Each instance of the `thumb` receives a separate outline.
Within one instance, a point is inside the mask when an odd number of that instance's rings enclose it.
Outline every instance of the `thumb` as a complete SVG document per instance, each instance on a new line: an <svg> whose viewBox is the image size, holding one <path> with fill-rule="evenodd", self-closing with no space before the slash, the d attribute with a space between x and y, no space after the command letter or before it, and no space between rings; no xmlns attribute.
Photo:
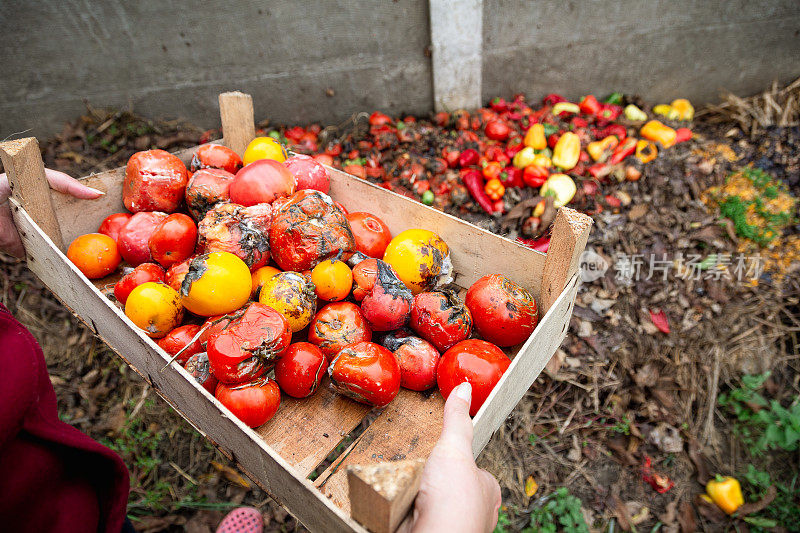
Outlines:
<svg viewBox="0 0 800 533"><path fill-rule="evenodd" d="M443 429L439 442L468 455L472 457L473 424L469 415L472 393L472 385L468 382L463 382L452 390L445 404L443 420Z"/></svg>

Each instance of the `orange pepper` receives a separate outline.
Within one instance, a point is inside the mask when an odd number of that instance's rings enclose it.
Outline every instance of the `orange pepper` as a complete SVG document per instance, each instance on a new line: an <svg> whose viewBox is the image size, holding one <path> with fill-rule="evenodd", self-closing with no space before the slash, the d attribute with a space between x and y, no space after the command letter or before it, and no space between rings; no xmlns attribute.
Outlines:
<svg viewBox="0 0 800 533"><path fill-rule="evenodd" d="M601 140L589 143L586 150L594 161L603 162L609 157L614 148L618 145L619 141L615 135L610 135Z"/></svg>
<svg viewBox="0 0 800 533"><path fill-rule="evenodd" d="M636 146L635 155L642 163L647 163L655 159L658 153L657 147L653 142L642 139L638 141Z"/></svg>
<svg viewBox="0 0 800 533"><path fill-rule="evenodd" d="M580 139L577 134L570 132L566 132L561 136L556 144L553 152L552 163L556 166L565 170L569 170L575 167L579 160L581 148L580 145Z"/></svg>
<svg viewBox="0 0 800 533"><path fill-rule="evenodd" d="M490 199L495 201L499 200L503 197L505 192L505 188L502 183L499 179L491 179L486 183L484 188L485 192Z"/></svg>
<svg viewBox="0 0 800 533"><path fill-rule="evenodd" d="M650 120L641 128L640 133L642 137L654 142L660 142L664 148L668 148L675 144L676 136L676 131L672 128L656 120Z"/></svg>
<svg viewBox="0 0 800 533"><path fill-rule="evenodd" d="M482 173L484 177L488 180L492 180L498 178L502 172L503 168L501 164L497 162L489 162L483 166Z"/></svg>
<svg viewBox="0 0 800 533"><path fill-rule="evenodd" d="M541 150L547 147L547 141L543 124L539 123L535 123L528 129L523 142L525 146L529 146L535 150Z"/></svg>

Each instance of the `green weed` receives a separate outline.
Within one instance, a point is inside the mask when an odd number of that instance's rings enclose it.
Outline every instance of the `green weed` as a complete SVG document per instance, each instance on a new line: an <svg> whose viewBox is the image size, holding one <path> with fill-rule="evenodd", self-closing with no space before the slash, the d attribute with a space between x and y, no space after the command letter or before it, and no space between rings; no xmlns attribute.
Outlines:
<svg viewBox="0 0 800 533"><path fill-rule="evenodd" d="M796 502L800 497L800 486L798 486L798 474L795 474L790 484L786 485L779 483L774 483L777 490L777 494L775 500L761 512L745 517L744 520L751 526L750 531L754 533L766 532L777 526L782 526L789 531L800 532L800 507ZM758 470L751 463L743 477L745 484L745 491L751 501L758 501L763 498L769 488L773 483L768 472Z"/></svg>
<svg viewBox="0 0 800 533"><path fill-rule="evenodd" d="M562 487L542 498L536 502L536 506L532 511L530 517L530 526L524 529L522 533L554 533L561 531L568 533L590 533L581 511L581 500L570 494L568 488Z"/></svg>

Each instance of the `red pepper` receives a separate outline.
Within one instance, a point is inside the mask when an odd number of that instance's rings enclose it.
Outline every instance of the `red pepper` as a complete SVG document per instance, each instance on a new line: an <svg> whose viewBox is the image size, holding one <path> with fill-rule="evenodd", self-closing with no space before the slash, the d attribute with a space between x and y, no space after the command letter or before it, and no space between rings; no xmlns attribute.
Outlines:
<svg viewBox="0 0 800 533"><path fill-rule="evenodd" d="M465 167L478 164L480 157L480 155L475 149L469 148L461 152L458 163L461 168Z"/></svg>
<svg viewBox="0 0 800 533"><path fill-rule="evenodd" d="M618 164L630 155L634 154L636 147L637 139L633 138L628 138L616 148L609 159L609 163L612 165Z"/></svg>
<svg viewBox="0 0 800 533"><path fill-rule="evenodd" d="M500 213L504 212L505 208L503 199L501 198L493 202L493 206L494 212L498 212Z"/></svg>
<svg viewBox="0 0 800 533"><path fill-rule="evenodd" d="M522 177L523 182L532 188L539 188L545 183L550 174L550 172L545 168L541 166L532 164L525 167Z"/></svg>
<svg viewBox="0 0 800 533"><path fill-rule="evenodd" d="M509 159L509 160L513 159L514 155L520 151L524 148L523 137L517 136L513 137L509 140L505 150L505 154Z"/></svg>
<svg viewBox="0 0 800 533"><path fill-rule="evenodd" d="M607 163L598 163L589 167L588 171L591 176L596 179L599 180L607 176L611 173L612 169L611 165Z"/></svg>
<svg viewBox="0 0 800 533"><path fill-rule="evenodd" d="M581 150L579 154L579 162L581 162L588 163L592 161L591 157L589 155L585 150Z"/></svg>
<svg viewBox="0 0 800 533"><path fill-rule="evenodd" d="M613 104L609 104L603 103L599 112L597 116L605 120L612 121L616 120L622 112L622 107L618 105Z"/></svg>
<svg viewBox="0 0 800 533"><path fill-rule="evenodd" d="M586 128L588 125L588 123L584 118L576 116L570 120L570 123L574 129L581 128Z"/></svg>
<svg viewBox="0 0 800 533"><path fill-rule="evenodd" d="M566 98L556 93L552 93L545 96L542 101L543 105L547 106L551 106L557 103L562 102L567 102Z"/></svg>
<svg viewBox="0 0 800 533"><path fill-rule="evenodd" d="M560 132L554 133L552 134L547 137L547 141L549 148L554 149L559 140L563 133L559 131Z"/></svg>
<svg viewBox="0 0 800 533"><path fill-rule="evenodd" d="M476 170L471 170L462 175L462 182L476 202L490 215L494 213L494 205L485 192L484 187L484 181L480 172Z"/></svg>
<svg viewBox="0 0 800 533"><path fill-rule="evenodd" d="M506 166L500 176L501 181L503 181L506 187L520 187L524 186L523 175L523 170L517 168L513 166Z"/></svg>
<svg viewBox="0 0 800 533"><path fill-rule="evenodd" d="M611 124L606 127L598 130L594 132L596 139L600 140L605 138L611 135L616 135L620 142L624 141L627 137L627 129L620 124Z"/></svg>
<svg viewBox="0 0 800 533"><path fill-rule="evenodd" d="M674 487L674 482L666 475L653 470L650 456L645 456L641 470L643 480L649 484L657 493L662 494Z"/></svg>
<svg viewBox="0 0 800 533"><path fill-rule="evenodd" d="M492 145L487 148L485 152L485 156L491 161L498 161L497 157L500 155L504 156L504 152L503 148L499 145Z"/></svg>
<svg viewBox="0 0 800 533"><path fill-rule="evenodd" d="M691 139L693 135L691 130L688 128L679 128L674 131L676 131L675 144L687 141Z"/></svg>
<svg viewBox="0 0 800 533"><path fill-rule="evenodd" d="M611 195L605 195L605 200L608 205L613 208L617 208L621 206L621 202L620 199L615 196Z"/></svg>
<svg viewBox="0 0 800 533"><path fill-rule="evenodd" d="M655 311L651 310L649 311L651 319L654 325L662 332L666 334L670 334L670 327L668 318L665 312L659 309Z"/></svg>
<svg viewBox="0 0 800 533"><path fill-rule="evenodd" d="M530 124L537 123L541 122L543 116L547 115L550 111L550 106L546 106L530 114L527 118Z"/></svg>
<svg viewBox="0 0 800 533"><path fill-rule="evenodd" d="M490 102L490 106L495 112L500 113L507 111L508 107L508 102L501 97L496 97Z"/></svg>
<svg viewBox="0 0 800 533"><path fill-rule="evenodd" d="M602 108L600 103L594 95L587 95L580 101L579 106L581 113L588 115L595 115L600 112Z"/></svg>

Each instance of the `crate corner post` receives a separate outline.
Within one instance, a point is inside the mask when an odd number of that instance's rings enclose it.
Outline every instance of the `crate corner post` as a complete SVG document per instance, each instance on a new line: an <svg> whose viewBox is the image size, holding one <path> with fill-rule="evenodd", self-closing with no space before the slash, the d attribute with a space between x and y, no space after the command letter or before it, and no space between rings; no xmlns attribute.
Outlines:
<svg viewBox="0 0 800 533"><path fill-rule="evenodd" d="M574 274L578 271L580 258L585 248L593 221L589 216L567 207L561 207L558 211L554 223L549 248L547 252L543 271L540 307L542 314L546 313L559 297Z"/></svg>
<svg viewBox="0 0 800 533"><path fill-rule="evenodd" d="M222 130L225 145L242 157L248 145L255 137L255 129L253 99L251 95L237 91L220 93L219 98L220 113Z"/></svg>

